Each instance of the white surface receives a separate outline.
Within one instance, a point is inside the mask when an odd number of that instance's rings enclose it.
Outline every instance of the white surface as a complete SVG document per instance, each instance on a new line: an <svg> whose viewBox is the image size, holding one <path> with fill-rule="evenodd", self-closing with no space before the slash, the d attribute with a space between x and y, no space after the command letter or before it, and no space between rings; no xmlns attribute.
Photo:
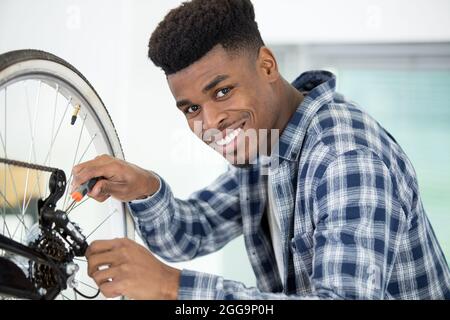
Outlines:
<svg viewBox="0 0 450 320"><path fill-rule="evenodd" d="M256 14L263 37L270 43L291 43L358 42L405 42L448 41L450 37L450 22L448 18L450 10L450 1L446 0L326 0L307 1L303 0L281 0L277 1L255 0Z"/></svg>

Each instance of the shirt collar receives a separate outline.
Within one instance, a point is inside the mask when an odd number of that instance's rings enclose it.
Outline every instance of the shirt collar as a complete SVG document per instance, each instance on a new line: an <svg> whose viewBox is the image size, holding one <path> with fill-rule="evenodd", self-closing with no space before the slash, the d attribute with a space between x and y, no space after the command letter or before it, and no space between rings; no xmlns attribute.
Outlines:
<svg viewBox="0 0 450 320"><path fill-rule="evenodd" d="M295 88L305 94L304 100L297 108L281 135L277 145L274 149L271 157L277 157L291 161L298 160L305 136L309 125L316 112L326 103L331 101L335 91L336 79L335 75L329 71L315 70L303 73L294 80L292 84Z"/></svg>

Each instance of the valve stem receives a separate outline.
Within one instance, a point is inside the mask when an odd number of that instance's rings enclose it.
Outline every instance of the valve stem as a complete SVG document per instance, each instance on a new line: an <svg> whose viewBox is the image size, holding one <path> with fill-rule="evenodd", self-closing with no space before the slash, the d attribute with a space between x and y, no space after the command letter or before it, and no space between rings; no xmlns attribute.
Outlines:
<svg viewBox="0 0 450 320"><path fill-rule="evenodd" d="M73 115L72 113L71 121L71 125L74 125L77 119L77 117L81 107L80 106L78 103L76 106L75 104Z"/></svg>

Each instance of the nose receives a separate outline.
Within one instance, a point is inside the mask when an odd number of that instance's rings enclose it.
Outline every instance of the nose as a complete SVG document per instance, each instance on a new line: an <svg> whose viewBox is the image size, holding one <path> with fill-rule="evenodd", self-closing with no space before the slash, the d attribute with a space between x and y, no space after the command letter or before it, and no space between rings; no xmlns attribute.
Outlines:
<svg viewBox="0 0 450 320"><path fill-rule="evenodd" d="M203 105L202 120L204 125L204 129L206 130L211 129L217 129L221 130L224 128L221 128L227 117L227 113L220 107L209 104L207 105Z"/></svg>

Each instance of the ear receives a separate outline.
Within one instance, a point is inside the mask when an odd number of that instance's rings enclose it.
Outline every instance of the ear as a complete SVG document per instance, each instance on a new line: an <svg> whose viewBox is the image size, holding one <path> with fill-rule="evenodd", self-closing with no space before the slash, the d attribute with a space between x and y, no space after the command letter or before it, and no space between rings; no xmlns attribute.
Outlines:
<svg viewBox="0 0 450 320"><path fill-rule="evenodd" d="M264 46L260 48L257 61L258 68L262 73L263 77L264 77L271 83L279 79L280 77L278 70L277 62L273 53L269 48Z"/></svg>

